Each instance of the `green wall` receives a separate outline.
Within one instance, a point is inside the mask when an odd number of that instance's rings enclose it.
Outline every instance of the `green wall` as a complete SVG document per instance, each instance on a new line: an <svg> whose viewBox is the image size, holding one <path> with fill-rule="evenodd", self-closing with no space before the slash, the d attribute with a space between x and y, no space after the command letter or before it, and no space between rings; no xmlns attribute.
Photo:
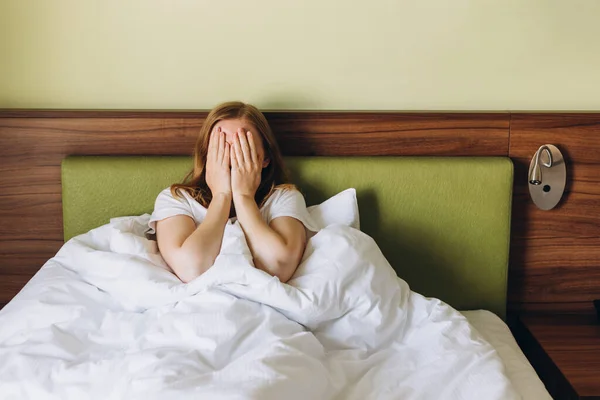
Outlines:
<svg viewBox="0 0 600 400"><path fill-rule="evenodd" d="M562 0L448 0L381 1L306 0L302 1L268 0L225 1L193 0L0 0L0 108L207 109L224 100L241 99L267 109L476 110L600 110L600 1Z"/></svg>

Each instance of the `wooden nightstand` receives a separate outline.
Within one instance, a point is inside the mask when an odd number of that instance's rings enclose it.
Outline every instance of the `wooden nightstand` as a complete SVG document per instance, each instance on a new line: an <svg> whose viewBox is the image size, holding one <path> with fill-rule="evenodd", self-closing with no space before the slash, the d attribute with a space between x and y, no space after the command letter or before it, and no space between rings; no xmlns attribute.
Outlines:
<svg viewBox="0 0 600 400"><path fill-rule="evenodd" d="M595 315L521 315L512 328L519 344L554 399L600 399L600 326Z"/></svg>

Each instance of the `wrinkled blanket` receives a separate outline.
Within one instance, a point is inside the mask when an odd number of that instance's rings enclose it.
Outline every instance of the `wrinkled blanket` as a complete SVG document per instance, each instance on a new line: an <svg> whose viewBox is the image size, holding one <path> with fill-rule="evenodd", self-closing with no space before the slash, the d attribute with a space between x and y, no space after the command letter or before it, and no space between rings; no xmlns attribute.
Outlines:
<svg viewBox="0 0 600 400"><path fill-rule="evenodd" d="M143 237L149 216L114 218L111 223L69 240L0 313L0 399L301 399L507 399L518 398L504 372L504 367L495 350L472 328L461 314L438 299L428 299L410 290L408 284L397 277L374 241L361 231L342 225L327 226L310 239L298 270L287 285L255 267L239 223L227 223L221 252L208 272L186 285L169 271L154 242Z"/></svg>

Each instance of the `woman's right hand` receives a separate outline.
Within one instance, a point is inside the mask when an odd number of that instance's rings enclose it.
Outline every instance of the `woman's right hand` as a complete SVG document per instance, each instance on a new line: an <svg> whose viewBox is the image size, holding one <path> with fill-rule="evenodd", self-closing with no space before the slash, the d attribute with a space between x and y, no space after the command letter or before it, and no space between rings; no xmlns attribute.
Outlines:
<svg viewBox="0 0 600 400"><path fill-rule="evenodd" d="M225 138L225 133L219 128L213 129L209 141L206 165L206 182L212 194L213 198L220 193L231 196L232 192L231 185L230 147Z"/></svg>

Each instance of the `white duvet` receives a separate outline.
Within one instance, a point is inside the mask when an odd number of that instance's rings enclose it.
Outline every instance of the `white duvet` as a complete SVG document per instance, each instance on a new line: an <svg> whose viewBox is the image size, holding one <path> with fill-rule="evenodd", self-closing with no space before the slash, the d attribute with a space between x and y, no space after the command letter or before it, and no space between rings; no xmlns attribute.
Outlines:
<svg viewBox="0 0 600 400"><path fill-rule="evenodd" d="M342 225L330 225L310 239L295 277L286 285L255 267L239 224L227 224L221 253L209 271L186 286L168 271L154 244L143 236L149 216L116 218L111 223L70 240L0 313L0 399L9 399L345 399L506 399L519 398L507 378L497 352L470 326L464 316L441 301L415 294L394 272L372 239L358 230Z"/></svg>

